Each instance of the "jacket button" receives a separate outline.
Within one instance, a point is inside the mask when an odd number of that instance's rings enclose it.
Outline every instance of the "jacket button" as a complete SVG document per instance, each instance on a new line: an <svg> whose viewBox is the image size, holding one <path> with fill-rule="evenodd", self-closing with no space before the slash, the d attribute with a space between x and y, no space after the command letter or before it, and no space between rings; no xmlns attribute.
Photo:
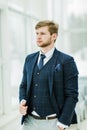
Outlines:
<svg viewBox="0 0 87 130"><path fill-rule="evenodd" d="M35 86L38 86L38 84L35 84Z"/></svg>
<svg viewBox="0 0 87 130"><path fill-rule="evenodd" d="M33 110L37 109L35 108L34 106Z"/></svg>

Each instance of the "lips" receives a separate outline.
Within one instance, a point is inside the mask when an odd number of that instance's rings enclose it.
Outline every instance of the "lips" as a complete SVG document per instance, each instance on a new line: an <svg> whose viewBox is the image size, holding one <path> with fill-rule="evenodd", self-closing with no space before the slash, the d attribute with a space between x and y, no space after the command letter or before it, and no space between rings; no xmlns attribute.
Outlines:
<svg viewBox="0 0 87 130"><path fill-rule="evenodd" d="M41 43L43 41L38 41L36 42Z"/></svg>

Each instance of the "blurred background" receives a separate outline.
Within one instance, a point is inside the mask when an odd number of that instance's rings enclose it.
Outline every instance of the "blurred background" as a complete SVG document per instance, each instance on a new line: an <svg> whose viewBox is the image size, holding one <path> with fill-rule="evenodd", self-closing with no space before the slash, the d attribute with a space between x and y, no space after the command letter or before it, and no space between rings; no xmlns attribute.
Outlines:
<svg viewBox="0 0 87 130"><path fill-rule="evenodd" d="M56 44L57 49L71 55L75 58L79 71L79 102L77 103L76 110L78 117L78 130L87 130L87 0L0 0L0 130L19 130L21 129L20 122L20 117L21 117L18 111L18 94L19 86L22 76L22 71L25 57L28 54L38 50L38 48L35 41L35 32L34 27L36 23L40 20L47 20L45 19L53 20L59 24L59 35Z"/></svg>

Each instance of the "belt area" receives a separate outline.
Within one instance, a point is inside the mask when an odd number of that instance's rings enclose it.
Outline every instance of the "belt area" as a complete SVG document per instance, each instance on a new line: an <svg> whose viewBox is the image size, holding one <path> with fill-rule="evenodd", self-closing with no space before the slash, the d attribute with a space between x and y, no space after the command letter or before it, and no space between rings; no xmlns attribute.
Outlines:
<svg viewBox="0 0 87 130"><path fill-rule="evenodd" d="M41 120L49 120L57 118L57 116L47 117L41 117L31 114L29 115L36 119Z"/></svg>

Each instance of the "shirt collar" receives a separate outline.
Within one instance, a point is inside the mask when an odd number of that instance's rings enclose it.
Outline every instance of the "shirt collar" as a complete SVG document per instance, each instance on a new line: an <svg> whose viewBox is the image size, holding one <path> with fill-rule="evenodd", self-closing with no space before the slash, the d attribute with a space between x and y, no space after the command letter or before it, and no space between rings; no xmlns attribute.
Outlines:
<svg viewBox="0 0 87 130"><path fill-rule="evenodd" d="M54 52L55 48L54 46L53 48L46 53L45 54L46 58L48 58L52 56ZM42 54L41 50L40 53L41 54Z"/></svg>

